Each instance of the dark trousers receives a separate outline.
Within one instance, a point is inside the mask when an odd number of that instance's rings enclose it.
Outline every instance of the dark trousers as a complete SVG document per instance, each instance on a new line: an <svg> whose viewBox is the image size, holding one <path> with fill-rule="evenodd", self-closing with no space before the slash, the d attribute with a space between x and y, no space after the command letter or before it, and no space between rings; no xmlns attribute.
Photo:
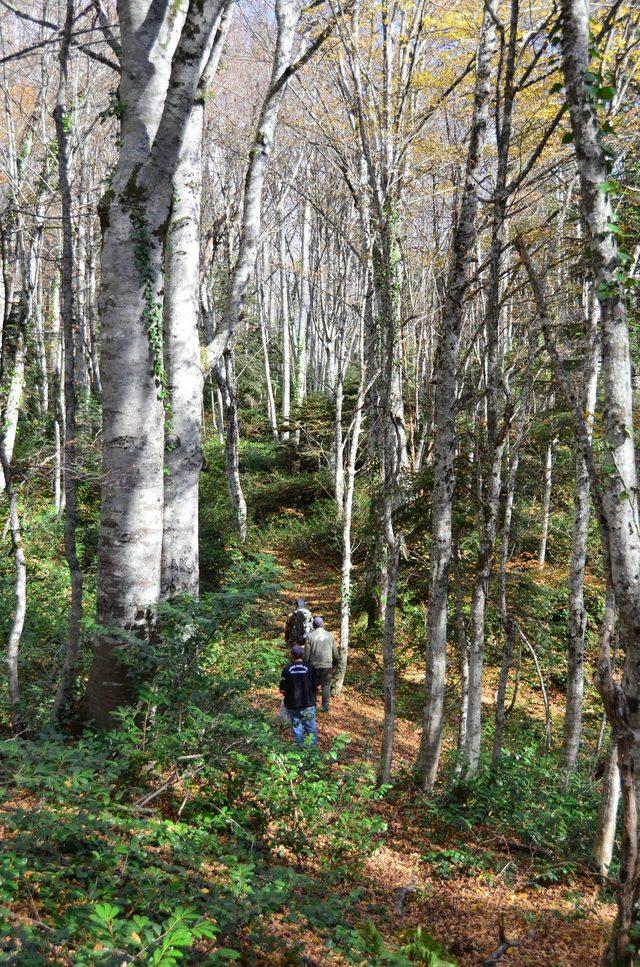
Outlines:
<svg viewBox="0 0 640 967"><path fill-rule="evenodd" d="M328 711L330 703L330 694L332 675L332 668L323 668L321 669L316 669L317 679L320 683L321 687L322 701L322 707L324 711Z"/></svg>

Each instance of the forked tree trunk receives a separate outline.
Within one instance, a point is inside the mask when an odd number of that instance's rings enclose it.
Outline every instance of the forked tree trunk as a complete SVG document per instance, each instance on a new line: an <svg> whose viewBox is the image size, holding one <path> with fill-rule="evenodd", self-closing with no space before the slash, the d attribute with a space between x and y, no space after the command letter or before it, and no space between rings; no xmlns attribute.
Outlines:
<svg viewBox="0 0 640 967"><path fill-rule="evenodd" d="M154 632L155 607L160 597L163 512L164 420L163 398L166 394L162 347L163 236L170 213L173 177L200 77L208 56L220 3L190 4L185 18L147 0L123 0L120 6L122 61L120 96L123 106L121 150L112 186L103 202L103 244L101 282L103 421L102 499L98 560L98 624L104 629L97 638L87 689L86 712L101 728L113 724L112 713L131 698L126 666L118 650L124 646L121 632L148 640ZM178 47L171 55L180 28Z"/></svg>
<svg viewBox="0 0 640 967"><path fill-rule="evenodd" d="M260 238L262 196L281 104L294 66L293 57L296 30L303 9L297 0L276 0L275 11L277 26L277 37L268 91L263 101L249 157L244 187L244 195L238 254L230 276L223 315L214 338L203 350L205 368L208 373L217 365L227 347L231 345L234 336L244 317L244 307L247 289L255 267ZM302 55L295 64L302 64Z"/></svg>

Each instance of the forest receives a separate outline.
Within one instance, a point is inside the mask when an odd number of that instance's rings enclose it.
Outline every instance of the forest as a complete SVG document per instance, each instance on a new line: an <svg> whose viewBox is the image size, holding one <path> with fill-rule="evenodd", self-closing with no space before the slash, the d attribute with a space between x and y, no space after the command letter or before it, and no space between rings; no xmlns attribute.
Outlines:
<svg viewBox="0 0 640 967"><path fill-rule="evenodd" d="M6 672L0 686L0 962L9 965L213 965L615 967L640 964L640 509L638 497L640 382L640 5L631 0L0 0L0 631Z"/></svg>

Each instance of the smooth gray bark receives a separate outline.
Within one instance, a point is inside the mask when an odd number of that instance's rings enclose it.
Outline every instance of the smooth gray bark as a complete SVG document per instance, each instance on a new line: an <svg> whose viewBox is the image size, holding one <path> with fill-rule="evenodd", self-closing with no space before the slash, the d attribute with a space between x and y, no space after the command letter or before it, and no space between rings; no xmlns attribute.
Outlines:
<svg viewBox="0 0 640 967"><path fill-rule="evenodd" d="M501 275L508 193L508 167L512 120L515 97L515 73L520 0L511 0L510 28L504 70L504 88L501 111L496 111L496 133L498 157L495 189L493 195L493 206L486 313L486 446L481 492L483 517L475 581L472 595L468 722L465 771L468 777L473 776L479 767L482 735L483 676L486 611L497 529L502 477L502 463L508 428L505 421L501 426L501 355L500 334L501 312Z"/></svg>
<svg viewBox="0 0 640 967"><path fill-rule="evenodd" d="M296 30L303 9L297 0L276 0L275 11L277 26L277 36L268 91L263 101L249 157L244 187L244 196L238 253L229 281L224 311L216 335L203 351L205 371L209 373L219 361L244 318L244 305L248 285L255 268L260 239L262 194L281 105L287 86L292 65Z"/></svg>
<svg viewBox="0 0 640 967"><path fill-rule="evenodd" d="M180 32L180 18L150 2L120 1L122 62L120 97L123 106L120 156L109 191L103 202L103 239L101 287L103 414L102 494L98 568L98 623L105 631L97 637L87 689L86 712L100 727L112 724L112 712L131 696L125 667L117 651L122 645L119 629L148 640L153 634L156 605L160 597L163 511L164 428L162 342L163 250L171 203L173 178L200 77L208 56L214 28L222 4L191 2Z"/></svg>
<svg viewBox="0 0 640 967"><path fill-rule="evenodd" d="M79 560L76 535L77 527L77 490L78 460L76 413L76 360L80 350L75 343L74 267L70 154L70 148L66 122L69 56L74 15L74 0L67 0L63 38L59 56L60 74L54 119L56 128L59 187L61 200L63 241L61 282L62 312L65 351L64 366L65 436L63 450L63 472L65 505L64 530L65 553L71 584L71 598L64 662L51 716L56 720L71 704L78 672L83 600L83 576Z"/></svg>
<svg viewBox="0 0 640 967"><path fill-rule="evenodd" d="M225 415L225 460L228 490L236 518L238 532L241 542L245 543L247 539L247 507L241 483L239 464L239 442L238 399L233 350L228 348L223 355L222 368L218 366L214 372L223 396Z"/></svg>
<svg viewBox="0 0 640 967"><path fill-rule="evenodd" d="M572 549L569 577L569 590L567 624L567 680L563 735L562 759L564 771L569 772L575 767L580 746L582 730L582 705L584 689L584 657L587 614L584 599L584 581L590 517L590 488L589 473L582 450L578 446L575 458L575 486ZM588 314L588 349L584 375L583 406L587 431L590 437L592 432L599 368L600 341L598 333L599 305L594 295Z"/></svg>
<svg viewBox="0 0 640 967"><path fill-rule="evenodd" d="M540 566L544 566L546 559L552 490L552 479L554 448L554 444L550 443L546 448L543 478L543 495L541 513L541 529L537 559Z"/></svg>
<svg viewBox="0 0 640 967"><path fill-rule="evenodd" d="M465 172L465 181L453 236L441 332L434 367L434 467L433 472L429 599L427 613L427 659L422 734L416 769L421 787L429 792L433 788L439 764L444 716L449 575L452 552L452 519L455 479L454 475L457 360L464 309L464 296L468 283L468 269L474 250L476 217L491 94L491 65L496 45L495 22L497 3L492 1L486 7L476 59L476 74L473 116Z"/></svg>
<svg viewBox="0 0 640 967"><path fill-rule="evenodd" d="M602 779L601 799L597 819L593 850L593 866L602 878L607 877L612 858L615 842L618 810L620 797L620 775L618 765L617 747L615 741L611 739L608 747Z"/></svg>
<svg viewBox="0 0 640 967"><path fill-rule="evenodd" d="M601 650L598 682L617 742L623 804L623 827L617 919L605 961L612 964L631 964L634 959L632 931L637 922L640 888L638 818L640 799L640 677L640 530L634 445L633 402L629 333L624 289L615 274L620 264L616 235L609 229L612 211L611 200L605 188L608 172L597 113L587 75L590 43L589 4L586 0L562 0L563 72L581 188L582 206L594 275L601 306L604 439L615 474L603 475L600 520L603 541L607 547L611 582L616 600L625 655L622 687L616 685L606 650Z"/></svg>
<svg viewBox="0 0 640 967"><path fill-rule="evenodd" d="M163 348L168 400L168 418L165 422L165 455L161 584L162 597L185 593L196 597L199 591L198 503L200 474L202 463L201 439L204 380L200 359L200 225L201 217L204 113L207 91L215 76L231 21L231 8L227 3L221 11L207 65L202 75L186 128L173 180L173 198L165 250L164 337Z"/></svg>

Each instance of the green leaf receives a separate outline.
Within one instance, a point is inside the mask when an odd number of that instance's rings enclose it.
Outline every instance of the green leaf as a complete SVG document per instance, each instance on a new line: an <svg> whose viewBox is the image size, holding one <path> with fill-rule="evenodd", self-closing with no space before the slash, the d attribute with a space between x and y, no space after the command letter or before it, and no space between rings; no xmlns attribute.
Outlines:
<svg viewBox="0 0 640 967"><path fill-rule="evenodd" d="M609 85L605 85L597 89L597 95L601 100L606 101L611 101L615 95L615 88Z"/></svg>
<svg viewBox="0 0 640 967"><path fill-rule="evenodd" d="M549 90L549 94L553 95L558 93L563 90L563 82L555 82Z"/></svg>
<svg viewBox="0 0 640 967"><path fill-rule="evenodd" d="M573 133L574 132L569 131L565 132L565 133L562 138L562 143L564 144L568 144L573 143L574 138Z"/></svg>

